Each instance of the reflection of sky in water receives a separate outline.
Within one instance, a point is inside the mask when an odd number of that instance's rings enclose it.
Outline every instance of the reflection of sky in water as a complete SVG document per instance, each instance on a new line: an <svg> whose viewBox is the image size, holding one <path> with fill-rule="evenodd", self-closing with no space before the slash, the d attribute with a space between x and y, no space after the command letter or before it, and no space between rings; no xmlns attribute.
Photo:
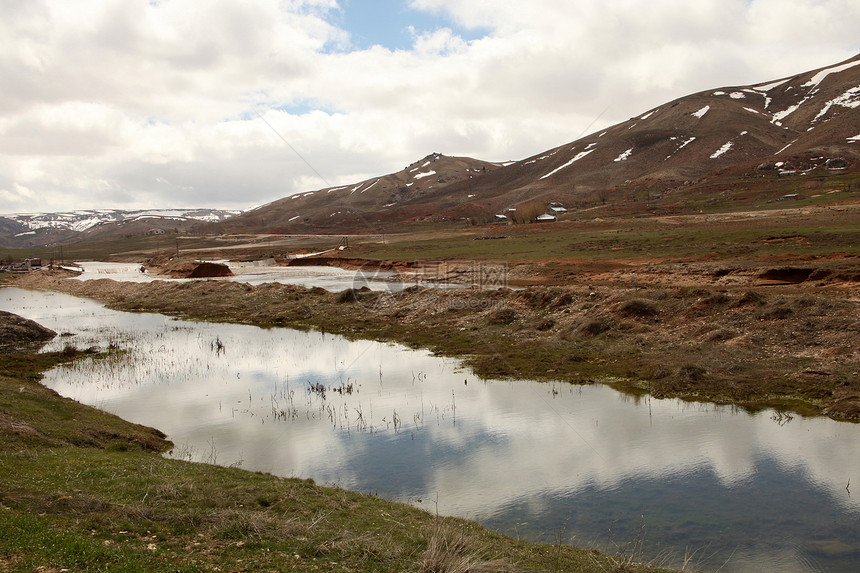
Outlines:
<svg viewBox="0 0 860 573"><path fill-rule="evenodd" d="M398 292L416 283L402 280L401 274L391 272L383 272L372 269L365 271L322 266L300 266L290 267L244 263L228 263L234 276L204 280L214 280L245 283L253 285L268 283L279 283L309 287L320 287L335 293L350 288L360 288L364 287L379 291ZM133 263L84 262L77 265L85 271L74 280L92 280L104 278L126 282L150 282L156 280L166 280L174 282L182 282L201 279L171 279L140 272L142 265ZM423 286L438 288L463 288L462 285L427 283L421 282Z"/></svg>
<svg viewBox="0 0 860 573"><path fill-rule="evenodd" d="M483 382L454 361L384 343L350 340L322 333L179 321L158 315L113 312L89 301L58 294L0 290L0 307L77 336L52 343L57 348L72 340L77 346L116 344L131 351L117 359L87 361L53 370L44 381L61 393L167 432L179 449L205 459L216 453L218 463L242 462L244 468L305 477L416 504L433 511L473 518L512 535L552 542L561 531L576 544L610 548L636 539L642 522L648 555L668 550L679 560L687 547L701 553L700 567L715 571L731 556L723 570L849 571L860 558L860 503L844 489L851 477L860 485L860 456L856 455L860 426L818 418L797 418L779 426L770 410L751 415L728 407L625 396L606 387L502 381ZM309 390L310 384L323 384L325 397Z"/></svg>

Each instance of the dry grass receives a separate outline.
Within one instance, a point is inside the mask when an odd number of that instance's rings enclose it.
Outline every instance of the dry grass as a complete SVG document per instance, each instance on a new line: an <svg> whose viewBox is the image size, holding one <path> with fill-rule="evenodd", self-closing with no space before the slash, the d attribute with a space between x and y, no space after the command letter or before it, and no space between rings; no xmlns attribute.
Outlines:
<svg viewBox="0 0 860 573"><path fill-rule="evenodd" d="M470 538L462 527L456 527L440 519L430 531L427 548L422 555L419 569L419 573L470 573L510 571L501 560L492 561L486 560L483 556L487 549L475 545L474 540Z"/></svg>

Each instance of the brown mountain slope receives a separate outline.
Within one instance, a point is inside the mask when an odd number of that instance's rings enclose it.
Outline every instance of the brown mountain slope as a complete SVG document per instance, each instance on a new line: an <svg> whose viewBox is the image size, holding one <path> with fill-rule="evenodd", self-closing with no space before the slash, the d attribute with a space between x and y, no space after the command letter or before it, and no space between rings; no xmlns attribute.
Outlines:
<svg viewBox="0 0 860 573"><path fill-rule="evenodd" d="M710 90L680 98L608 129L519 162L488 175L478 183L476 196L485 200L490 211L499 211L527 200L558 201L568 205L587 204L591 201L621 201L638 188L647 188L653 193L684 189L692 183L720 176L743 177L761 167L774 167L776 171L788 172L819 167L823 171L829 158L831 165L856 169L860 151L860 61L859 56L841 64L770 83ZM459 210L463 215L479 216L483 205L463 206ZM454 195L459 191L456 187L449 190Z"/></svg>
<svg viewBox="0 0 860 573"><path fill-rule="evenodd" d="M366 180L360 183L297 194L257 208L225 221L220 227L225 232L302 232L325 228L352 228L361 232L372 231L380 220L389 220L389 213L398 212L400 217L405 217L402 207L426 197L432 205L433 198L438 191L454 183L463 182L501 167L500 165L470 158L444 156L436 152L395 173Z"/></svg>
<svg viewBox="0 0 860 573"><path fill-rule="evenodd" d="M679 98L600 132L505 166L464 158L450 158L435 153L397 173L353 185L292 196L231 219L222 229L229 232L255 230L298 232L303 230L364 231L391 223L468 218L475 222L489 222L498 214L527 202L558 202L571 208L629 201L632 197L674 194L681 203L689 188L719 181L723 190L741 181L745 186L766 185L778 174L803 176L811 173L819 179L843 170L857 171L860 154L860 55L841 63L770 82L708 90Z"/></svg>

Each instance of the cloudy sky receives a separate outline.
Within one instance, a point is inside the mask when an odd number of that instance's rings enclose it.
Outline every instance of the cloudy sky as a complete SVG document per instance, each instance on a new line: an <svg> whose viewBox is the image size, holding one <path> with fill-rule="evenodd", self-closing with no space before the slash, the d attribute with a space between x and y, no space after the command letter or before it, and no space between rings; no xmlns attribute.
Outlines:
<svg viewBox="0 0 860 573"><path fill-rule="evenodd" d="M860 53L860 3L855 0L206 0L0 0L0 213L102 208L214 207L244 209L302 191L353 182L398 170L432 152L498 161L524 158L626 119L669 100L704 89L765 81L832 64Z"/></svg>

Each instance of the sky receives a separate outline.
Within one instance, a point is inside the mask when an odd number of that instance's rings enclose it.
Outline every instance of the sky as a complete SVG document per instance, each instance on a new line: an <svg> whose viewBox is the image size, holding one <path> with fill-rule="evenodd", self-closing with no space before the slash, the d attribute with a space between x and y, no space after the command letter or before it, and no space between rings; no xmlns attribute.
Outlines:
<svg viewBox="0 0 860 573"><path fill-rule="evenodd" d="M706 89L763 82L837 63L860 53L860 1L851 0L449 0L0 0L0 213L51 212L77 209L203 208L246 209L300 192L351 183L399 170L433 152L500 162L522 159L625 120L675 98Z"/></svg>

